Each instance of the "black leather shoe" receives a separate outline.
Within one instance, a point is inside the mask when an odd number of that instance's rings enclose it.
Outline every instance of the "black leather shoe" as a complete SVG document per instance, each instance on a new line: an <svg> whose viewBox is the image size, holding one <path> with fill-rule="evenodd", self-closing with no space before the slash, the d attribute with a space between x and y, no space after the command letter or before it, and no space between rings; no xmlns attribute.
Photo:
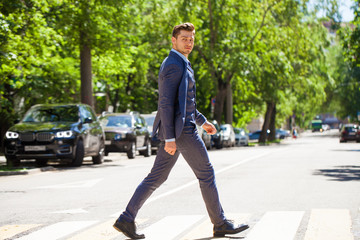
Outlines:
<svg viewBox="0 0 360 240"><path fill-rule="evenodd" d="M216 237L223 237L227 234L234 234L239 233L249 228L250 227L246 224L242 224L238 226L235 226L231 220L225 220L224 224L223 224L220 226L214 226L213 231L213 236Z"/></svg>
<svg viewBox="0 0 360 240"><path fill-rule="evenodd" d="M120 232L121 232L126 236L132 239L144 239L146 235L142 234L137 234L136 231L136 227L134 222L128 222L124 220L119 219L114 223L113 227Z"/></svg>

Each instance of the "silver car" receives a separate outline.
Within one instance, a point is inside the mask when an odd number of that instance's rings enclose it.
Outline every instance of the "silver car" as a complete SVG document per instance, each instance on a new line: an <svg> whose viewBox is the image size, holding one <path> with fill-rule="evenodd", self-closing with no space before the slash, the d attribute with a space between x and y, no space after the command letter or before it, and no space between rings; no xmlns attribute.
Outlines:
<svg viewBox="0 0 360 240"><path fill-rule="evenodd" d="M231 124L224 124L220 126L220 127L223 132L224 138L224 145L228 147L236 146L235 145L235 133L233 128Z"/></svg>
<svg viewBox="0 0 360 240"><path fill-rule="evenodd" d="M247 146L249 145L249 137L245 130L242 128L234 128L235 136L236 146L242 146L240 145Z"/></svg>

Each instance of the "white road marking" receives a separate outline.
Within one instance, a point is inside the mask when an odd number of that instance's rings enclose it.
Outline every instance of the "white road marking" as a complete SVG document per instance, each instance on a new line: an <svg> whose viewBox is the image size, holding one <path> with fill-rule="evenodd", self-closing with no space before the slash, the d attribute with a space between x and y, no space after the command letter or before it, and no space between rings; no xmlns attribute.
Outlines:
<svg viewBox="0 0 360 240"><path fill-rule="evenodd" d="M72 214L83 213L87 213L89 212L80 208L78 209L72 209L57 211L51 212L51 213L66 214Z"/></svg>
<svg viewBox="0 0 360 240"><path fill-rule="evenodd" d="M46 189L55 189L72 188L90 188L97 184L99 182L103 180L103 178L99 179L97 179L82 181L61 184L44 186L37 187L35 188Z"/></svg>
<svg viewBox="0 0 360 240"><path fill-rule="evenodd" d="M354 240L353 236L351 232L351 218L349 210L345 209L315 209L311 211L310 219L307 230L305 236L304 240Z"/></svg>
<svg viewBox="0 0 360 240"><path fill-rule="evenodd" d="M49 240L53 240L61 238L87 227L96 223L98 221L72 221L68 222L61 222L51 225L40 230L19 238L19 240L40 240L44 239Z"/></svg>
<svg viewBox="0 0 360 240"><path fill-rule="evenodd" d="M20 224L18 225L9 225L1 226L0 229L0 239L7 239L12 237L23 232L25 232L33 228L35 228L41 226L40 224Z"/></svg>
<svg viewBox="0 0 360 240"><path fill-rule="evenodd" d="M294 239L298 228L302 219L304 212L302 211L281 211L277 212L267 212L253 228L245 238L247 240L264 240L262 239L271 240L289 240Z"/></svg>
<svg viewBox="0 0 360 240"><path fill-rule="evenodd" d="M148 227L148 228L144 229L144 233L146 237L146 240L168 240L173 239L180 234L188 229L202 219L205 216L197 215L190 215L186 216L169 216L164 218Z"/></svg>
<svg viewBox="0 0 360 240"><path fill-rule="evenodd" d="M209 218L206 219L206 220L201 223L197 225L183 237L179 240L186 240L201 239L205 240L206 239L213 239L213 225L211 222ZM250 214L227 214L227 218L231 219L235 221L235 224L240 224L244 223L249 220ZM216 238L216 240L226 239L230 239L227 237L223 237L225 238Z"/></svg>
<svg viewBox="0 0 360 240"><path fill-rule="evenodd" d="M113 228L113 223L114 225L115 220L109 220L105 222L104 222L89 229L86 229L86 231L81 232L69 238L66 239L69 240L113 240L117 237L120 236L124 236L123 233L119 232ZM141 224L147 221L147 219L138 219L135 224Z"/></svg>

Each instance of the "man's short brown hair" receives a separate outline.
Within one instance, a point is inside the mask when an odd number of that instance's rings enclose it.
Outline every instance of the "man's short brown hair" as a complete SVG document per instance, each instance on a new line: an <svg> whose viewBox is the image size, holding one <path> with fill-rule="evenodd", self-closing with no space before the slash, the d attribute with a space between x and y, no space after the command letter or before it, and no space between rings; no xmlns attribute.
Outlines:
<svg viewBox="0 0 360 240"><path fill-rule="evenodd" d="M179 34L181 30L189 31L193 31L194 35L195 33L195 28L193 24L188 22L187 23L179 24L181 25L176 25L173 29L172 36L176 38Z"/></svg>

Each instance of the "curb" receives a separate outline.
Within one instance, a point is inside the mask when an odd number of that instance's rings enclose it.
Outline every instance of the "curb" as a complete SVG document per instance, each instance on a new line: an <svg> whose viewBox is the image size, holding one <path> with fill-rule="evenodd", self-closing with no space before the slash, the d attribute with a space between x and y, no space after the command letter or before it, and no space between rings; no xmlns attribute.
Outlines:
<svg viewBox="0 0 360 240"><path fill-rule="evenodd" d="M29 169L18 171L2 171L0 172L0 176L4 176L21 175L28 175L36 173L44 172L48 171L52 171L57 170L54 167L50 166L46 167L33 169Z"/></svg>

